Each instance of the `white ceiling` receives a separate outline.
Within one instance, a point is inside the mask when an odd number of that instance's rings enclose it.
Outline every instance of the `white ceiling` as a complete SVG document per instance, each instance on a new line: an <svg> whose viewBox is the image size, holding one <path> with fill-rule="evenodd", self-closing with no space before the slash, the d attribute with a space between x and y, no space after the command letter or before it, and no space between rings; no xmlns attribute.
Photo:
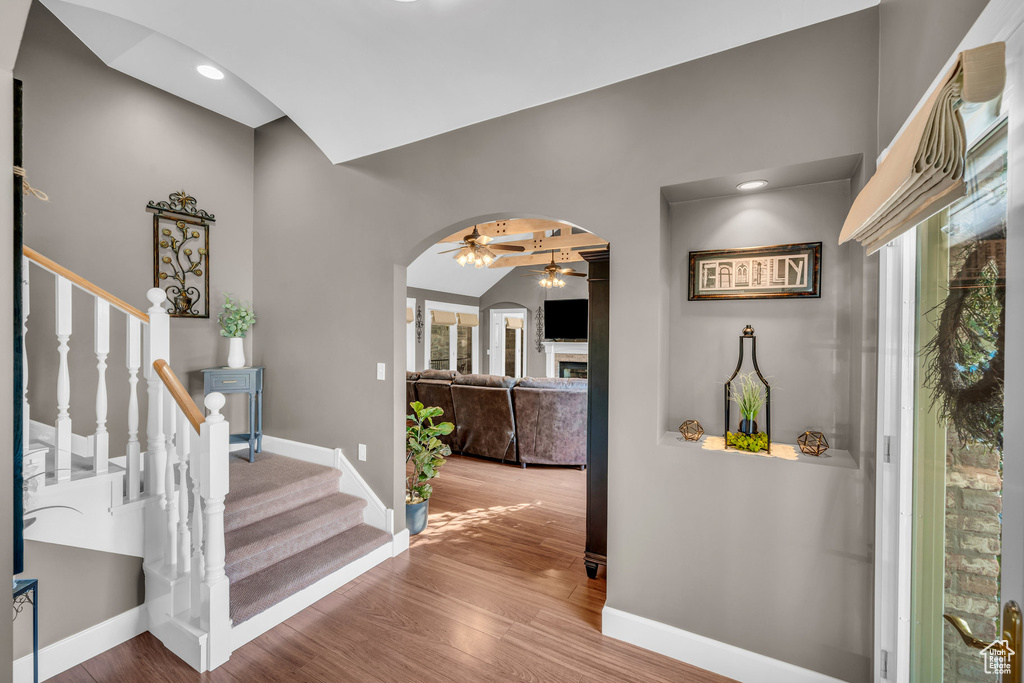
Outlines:
<svg viewBox="0 0 1024 683"><path fill-rule="evenodd" d="M476 268L472 265L460 266L454 259L455 253L440 253L458 247L457 243L434 244L410 264L407 270L407 286L474 297L480 297L504 277L515 270L514 268ZM494 239L493 243L530 238L531 232Z"/></svg>
<svg viewBox="0 0 1024 683"><path fill-rule="evenodd" d="M115 68L242 122L270 120L278 109L300 126L334 163L340 163L640 75L877 5L879 0L427 0L406 3L393 0L167 0L43 0L86 44ZM230 74L226 80L212 83L194 73L193 59L206 59ZM210 94L211 86L233 86L255 91L221 97ZM57 10L58 5L72 5L100 11L90 15Z"/></svg>

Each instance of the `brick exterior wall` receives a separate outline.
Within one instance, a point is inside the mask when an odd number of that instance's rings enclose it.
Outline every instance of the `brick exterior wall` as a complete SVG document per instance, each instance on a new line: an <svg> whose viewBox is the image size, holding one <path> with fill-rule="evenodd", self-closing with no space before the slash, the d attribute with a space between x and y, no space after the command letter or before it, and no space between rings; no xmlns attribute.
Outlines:
<svg viewBox="0 0 1024 683"><path fill-rule="evenodd" d="M987 641L996 639L1000 609L1001 506L1002 470L1001 457L998 452L976 444L961 446L954 434L947 437L945 514L946 518L945 543L946 556L944 602L945 611L965 619L977 638ZM952 626L944 626L944 665L946 681L980 681L993 677L983 674L983 663L979 653L964 644Z"/></svg>

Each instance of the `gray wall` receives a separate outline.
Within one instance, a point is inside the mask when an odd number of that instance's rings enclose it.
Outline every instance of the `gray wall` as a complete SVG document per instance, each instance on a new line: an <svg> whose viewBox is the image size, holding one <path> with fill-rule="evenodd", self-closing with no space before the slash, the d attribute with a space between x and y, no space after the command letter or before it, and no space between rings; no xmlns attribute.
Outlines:
<svg viewBox="0 0 1024 683"><path fill-rule="evenodd" d="M146 203L185 188L219 219L211 230L211 293L216 296L225 289L248 300L252 293L253 130L167 94L106 67L40 4L34 3L14 74L25 82L25 158L34 185L48 192L51 201L27 203L25 243L139 308L146 308L145 291L152 286L152 218L145 210ZM82 566L97 575L141 574L139 559L89 552L87 565L81 564L83 550L31 543L27 559L29 567L47 567L50 588L40 613L43 623L72 623L78 631L139 603L136 581L123 581L123 595L112 585L104 600L61 600L58 586L80 587ZM31 308L26 346L30 361L30 399L33 420L52 423L55 416L56 351L52 278L33 266ZM93 324L90 298L76 290L74 322L71 343L72 416L75 433L86 435L95 431L96 358L92 350ZM227 350L215 320L171 320L171 365L199 400L203 396L196 370L224 363ZM110 455L123 454L127 430L127 372L124 365L124 316L111 312L111 350L108 361ZM229 420L244 424L243 400L231 400ZM47 627L43 639L69 636L68 626ZM273 391L274 375L268 372L268 391ZM144 380L139 397L145 407Z"/></svg>
<svg viewBox="0 0 1024 683"><path fill-rule="evenodd" d="M26 559L25 576L39 579L42 597L39 627L40 647L44 647L80 632L135 607L144 601L144 586L141 558L38 542L28 541L26 545ZM18 658L32 653L32 615L29 607L14 623L15 630L14 657Z"/></svg>
<svg viewBox="0 0 1024 683"><path fill-rule="evenodd" d="M873 9L335 167L289 120L277 121L256 131L256 268L261 273L275 267L289 273L287 288L268 278L255 283L266 324L256 341L256 358L291 381L267 394L268 432L353 452L357 443L369 444L369 459L355 465L388 505L401 504L401 396L397 384L375 381L374 363L404 358L404 281L399 271L434 241L483 220L526 214L569 221L611 241L609 572L607 605L851 680L869 679L871 594L859 568L870 551L870 485L856 480L838 496L832 481L796 491L768 461L688 455L657 443L669 418L665 387L671 270L660 250L668 244L659 188L679 183L860 153L872 159L876 144L878 22ZM853 553L848 577L828 599L814 589L818 567L794 577L782 538L817 545L817 552ZM684 579L694 567L719 569L718 591ZM803 536L809 515L836 520L829 528L839 537ZM754 570L777 580L768 591L744 590ZM295 352L295 335L316 314L317 333L303 336L303 354ZM874 297L874 283L856 278L849 284L865 301ZM755 639L733 631L743 619L761 624ZM292 249L278 250L273 236L287 223ZM808 633L808 623L817 628L796 652L791 632ZM873 453L855 446L866 476ZM850 390L873 406L873 391L859 386ZM342 272L349 288L324 285ZM870 367L873 349L858 350ZM770 499L768 512L751 503ZM827 480L833 468L817 468Z"/></svg>
<svg viewBox="0 0 1024 683"><path fill-rule="evenodd" d="M880 0L878 147L879 152L890 143L975 20L988 3L988 0Z"/></svg>
<svg viewBox="0 0 1024 683"><path fill-rule="evenodd" d="M14 0L0 3L0 167L7 167L13 164L12 136L7 133L13 129L13 79L12 72L21 41L29 4L28 0ZM13 294L12 289L14 256L12 242L9 238L0 241L0 341L0 386L9 387L13 382ZM12 536L12 470L10 466L0 467L0 566L6 571L13 569ZM0 398L0 443L9 444L13 442L13 408L11 391L5 391ZM12 193L0 190L0 234L13 235L13 210ZM13 631L11 623L4 619L0 625L0 663L12 662ZM0 665L0 683L5 683L13 678L10 665Z"/></svg>
<svg viewBox="0 0 1024 683"><path fill-rule="evenodd" d="M849 180L736 196L671 204L672 242L670 421L665 427L671 431L685 419L695 418L716 434L723 430L722 384L736 366L738 338L744 325L751 324L757 333L759 366L772 384L773 439L782 443L795 443L797 435L810 428L824 430L834 448L849 449L851 425L860 420L859 406L850 407L850 356L860 343L849 334L851 310L848 264L851 255L861 256L864 250L856 245L837 246L835 237L852 203ZM823 242L821 298L749 300L688 301L688 257L689 251L748 247L798 242ZM751 372L749 342L743 372ZM731 416L739 420L735 407Z"/></svg>
<svg viewBox="0 0 1024 683"><path fill-rule="evenodd" d="M406 287L406 297L417 300L413 307L415 312L419 306L423 313L423 333L419 341L414 340L415 348L415 369L420 370L424 369L424 347L429 339L430 321L424 304L426 300L469 306L480 306L480 299L476 297L455 294L420 288ZM486 373L486 355L481 360L481 370ZM481 344L480 348L482 355L487 347ZM399 368L405 368L404 364Z"/></svg>
<svg viewBox="0 0 1024 683"><path fill-rule="evenodd" d="M489 349L490 337L490 310L494 308L508 308L523 307L527 309L527 316L524 334L524 343L527 349L524 376L545 377L546 356L543 350L538 351L536 345L536 319L538 310L545 299L587 299L589 294L587 278L563 277L566 282L565 288L549 289L540 287L538 281L540 276L529 272L538 269L533 267L520 267L514 269L481 296L481 322L483 334L482 349ZM578 272L587 273L587 262L574 262L567 265Z"/></svg>

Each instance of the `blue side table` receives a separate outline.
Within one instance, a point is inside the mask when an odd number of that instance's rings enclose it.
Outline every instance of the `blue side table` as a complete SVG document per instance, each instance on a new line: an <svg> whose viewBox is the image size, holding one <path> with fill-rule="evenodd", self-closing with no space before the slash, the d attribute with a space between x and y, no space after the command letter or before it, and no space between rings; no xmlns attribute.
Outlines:
<svg viewBox="0 0 1024 683"><path fill-rule="evenodd" d="M263 380L264 366L237 368L221 367L204 369L204 394L219 392L223 394L240 393L248 393L249 433L231 434L230 443L249 443L249 461L254 463L254 453L262 451L263 421Z"/></svg>
<svg viewBox="0 0 1024 683"><path fill-rule="evenodd" d="M38 628L39 598L38 579L14 579L13 584L13 596L15 613L20 613L26 604L33 604L33 683L39 683L39 651ZM27 594L31 593L31 597Z"/></svg>

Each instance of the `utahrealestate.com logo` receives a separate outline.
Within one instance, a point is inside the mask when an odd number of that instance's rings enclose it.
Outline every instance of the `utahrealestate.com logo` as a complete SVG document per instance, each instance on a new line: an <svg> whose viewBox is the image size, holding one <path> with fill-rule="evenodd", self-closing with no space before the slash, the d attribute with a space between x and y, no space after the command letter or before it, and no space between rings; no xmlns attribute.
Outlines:
<svg viewBox="0 0 1024 683"><path fill-rule="evenodd" d="M996 640L980 651L984 661L984 672L987 674L1011 674L1011 659L1016 654L1009 646L1008 640Z"/></svg>

